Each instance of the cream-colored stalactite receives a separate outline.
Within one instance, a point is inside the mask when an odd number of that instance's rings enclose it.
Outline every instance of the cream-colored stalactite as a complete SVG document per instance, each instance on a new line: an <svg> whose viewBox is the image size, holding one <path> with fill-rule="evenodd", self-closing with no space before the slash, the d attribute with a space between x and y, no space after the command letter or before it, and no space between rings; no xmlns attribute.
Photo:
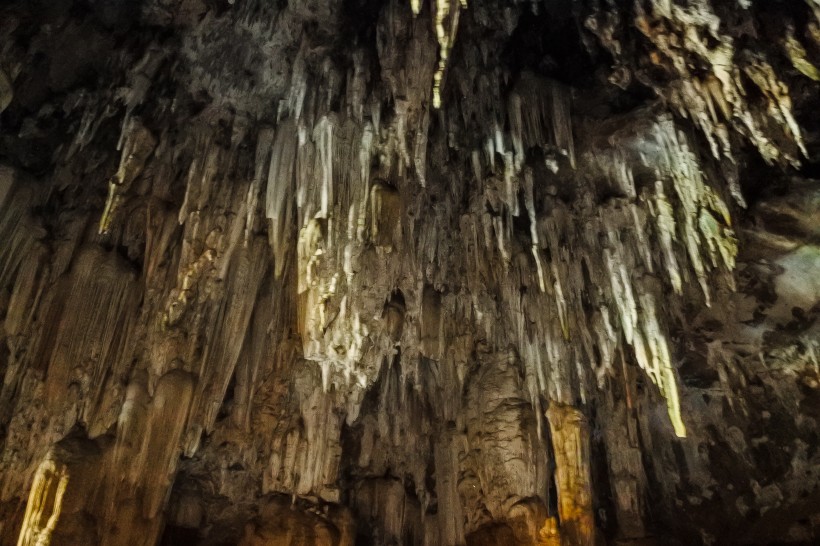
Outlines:
<svg viewBox="0 0 820 546"><path fill-rule="evenodd" d="M650 377L658 386L661 393L666 401L668 413L676 435L681 438L686 437L686 428L682 420L677 380L672 363L667 340L661 328L657 317L655 299L649 294L640 294L643 342L645 342L645 360L642 366Z"/></svg>
<svg viewBox="0 0 820 546"><path fill-rule="evenodd" d="M687 144L684 136L678 134L670 121L655 128L657 141L664 150L657 171L660 178L671 179L678 202L679 207L674 216L670 216L671 204L663 190L663 182L656 183L654 199L650 201L660 235L670 280L675 288L680 276L676 261L668 249L672 242L681 240L687 252L691 266L701 286L707 307L711 305L711 299L705 257L709 259L712 270L721 266L729 273L734 269L737 244L728 207L713 189L706 184L696 157Z"/></svg>
<svg viewBox="0 0 820 546"><path fill-rule="evenodd" d="M681 417L677 383L669 352L668 343L657 318L654 298L642 292L639 281L634 287L625 261L626 251L616 237L610 236L611 247L604 250L604 259L610 281L612 296L620 317L625 340L633 347L638 364L658 387L666 401L670 420L677 436L685 438L686 430Z"/></svg>
<svg viewBox="0 0 820 546"><path fill-rule="evenodd" d="M561 281L561 277L555 263L551 263L551 268L554 280L553 288L555 293L555 300L564 339L569 339L569 332L568 313L567 302L564 296L564 292Z"/></svg>
<svg viewBox="0 0 820 546"><path fill-rule="evenodd" d="M613 299L619 312L621 323L627 343L632 343L638 322L638 312L629 276L621 258L622 252L614 252L609 249L604 249L604 259L609 275Z"/></svg>
<svg viewBox="0 0 820 546"><path fill-rule="evenodd" d="M60 518L63 498L69 482L68 466L47 458L38 467L30 493L22 526L17 545L22 546L49 546L54 531Z"/></svg>
<svg viewBox="0 0 820 546"><path fill-rule="evenodd" d="M122 202L124 194L135 180L142 172L148 159L153 152L157 145L157 141L150 131L134 118L128 118L124 125L124 143L118 172L109 180L109 191L103 214L100 221L99 234L107 233L110 229L113 218Z"/></svg>
<svg viewBox="0 0 820 546"><path fill-rule="evenodd" d="M676 294L680 295L682 292L682 282L678 264L673 247L673 242L677 240L672 206L664 192L662 181L657 181L655 185L655 194L654 198L650 203L653 213L656 217L657 226L661 245L669 279Z"/></svg>
<svg viewBox="0 0 820 546"><path fill-rule="evenodd" d="M532 242L531 251L535 261L539 287L542 293L546 292L546 285L545 270L540 249L540 241L537 224L537 216L535 208L533 182L533 174L531 169L527 169L524 174L524 188L525 206L530 223L530 234Z"/></svg>
<svg viewBox="0 0 820 546"><path fill-rule="evenodd" d="M677 5L667 0L651 2L650 15L639 8L635 24L654 44L680 78L664 91L672 104L690 116L705 134L716 157L721 153L732 160L732 149L728 136L727 124L744 133L759 151L766 161L771 163L785 161L797 166L800 162L793 152L772 138L770 127L775 124L781 127L802 155L806 155L806 149L800 129L794 118L788 86L778 78L772 67L761 58L737 63L739 50L733 38L721 30L721 20L708 0L691 2L695 5ZM765 112L751 109L746 96L749 81L753 82L769 103ZM797 59L796 68L812 70L801 59L799 44L785 43L786 52L792 60ZM709 73L702 79L694 75L690 68L693 55L701 60ZM749 0L742 0L743 5L749 4Z"/></svg>
<svg viewBox="0 0 820 546"><path fill-rule="evenodd" d="M804 156L809 156L805 145L800 128L792 112L792 103L788 87L785 82L781 81L770 64L760 59L744 67L744 72L759 88L769 102L768 112L771 116L788 129L795 143Z"/></svg>
<svg viewBox="0 0 820 546"><path fill-rule="evenodd" d="M248 190L246 201L246 214L244 232L244 245L247 247L252 235L259 197L263 181L266 177L269 162L275 134L274 129L267 127L263 127L259 132L257 139L257 145L255 154L254 171L254 175Z"/></svg>
<svg viewBox="0 0 820 546"><path fill-rule="evenodd" d="M167 328L176 325L187 309L196 293L196 288L213 267L217 257L217 252L209 247L198 258L185 269L180 271L178 285L171 293L168 304L162 320L163 327Z"/></svg>
<svg viewBox="0 0 820 546"><path fill-rule="evenodd" d="M322 170L322 182L321 197L319 217L327 219L331 214L331 209L334 203L333 186L333 137L334 121L324 115L317 125L314 132L314 140L316 141ZM328 222L328 244L332 244L330 234L333 232L330 228L333 222Z"/></svg>
<svg viewBox="0 0 820 546"><path fill-rule="evenodd" d="M367 214L370 191L366 189L370 187L370 170L375 131L371 124L367 123L362 133L362 139L359 151L360 175L362 184L365 189L362 193L358 211L355 240L360 243L364 242L367 229ZM353 237L348 237L352 241Z"/></svg>
<svg viewBox="0 0 820 546"><path fill-rule="evenodd" d="M790 29L784 43L786 51L794 67L807 77L815 81L820 81L820 70L809 61L807 52L803 45L795 38L794 31ZM3 107L0 102L0 109Z"/></svg>
<svg viewBox="0 0 820 546"><path fill-rule="evenodd" d="M269 236L274 256L275 276L280 279L283 273L288 250L291 244L289 227L292 220L291 203L296 197L297 205L301 207L303 198L294 187L295 174L297 170L296 158L298 154L299 139L297 127L290 120L286 120L280 124L274 139L270 155L270 165L268 171L266 187L264 191L265 201L265 216L270 220Z"/></svg>
<svg viewBox="0 0 820 546"><path fill-rule="evenodd" d="M308 222L306 226L300 230L299 238L297 244L298 270L298 293L302 294L313 286L314 280L314 269L318 261L324 253L321 226L318 219L313 219Z"/></svg>

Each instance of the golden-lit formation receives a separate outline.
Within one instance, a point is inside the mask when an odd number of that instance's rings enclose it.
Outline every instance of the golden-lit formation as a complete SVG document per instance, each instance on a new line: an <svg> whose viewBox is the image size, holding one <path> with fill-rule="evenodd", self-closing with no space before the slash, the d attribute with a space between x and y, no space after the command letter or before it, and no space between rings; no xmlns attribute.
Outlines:
<svg viewBox="0 0 820 546"><path fill-rule="evenodd" d="M433 105L435 109L441 107L441 91L443 79L445 73L450 52L455 42L459 19L460 10L467 7L467 0L432 0L434 4L434 22L435 32L439 47L439 57L433 81ZM421 0L411 0L411 6L414 14L418 15L421 10Z"/></svg>
<svg viewBox="0 0 820 546"><path fill-rule="evenodd" d="M60 518L64 496L70 480L67 466L50 458L46 458L37 469L31 488L22 527L18 541L18 546L49 546L54 532Z"/></svg>
<svg viewBox="0 0 820 546"><path fill-rule="evenodd" d="M559 525L558 518L553 516L546 519L543 526L539 531L539 539L538 546L563 546Z"/></svg>
<svg viewBox="0 0 820 546"><path fill-rule="evenodd" d="M576 408L553 401L547 411L547 419L549 423L556 468L555 473L555 481L558 492L558 505L560 520L560 535L566 543L575 546L592 546L595 542L595 522L591 476L590 430L585 415Z"/></svg>

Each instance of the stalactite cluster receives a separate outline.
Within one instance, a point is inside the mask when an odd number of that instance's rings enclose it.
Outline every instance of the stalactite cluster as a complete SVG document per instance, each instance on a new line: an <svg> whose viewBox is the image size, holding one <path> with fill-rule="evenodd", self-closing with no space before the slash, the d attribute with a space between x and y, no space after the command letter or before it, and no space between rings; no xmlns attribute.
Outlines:
<svg viewBox="0 0 820 546"><path fill-rule="evenodd" d="M820 74L820 3L752 0L236 0L11 1L0 12L0 546L369 545L811 544L820 538L820 325Z"/></svg>

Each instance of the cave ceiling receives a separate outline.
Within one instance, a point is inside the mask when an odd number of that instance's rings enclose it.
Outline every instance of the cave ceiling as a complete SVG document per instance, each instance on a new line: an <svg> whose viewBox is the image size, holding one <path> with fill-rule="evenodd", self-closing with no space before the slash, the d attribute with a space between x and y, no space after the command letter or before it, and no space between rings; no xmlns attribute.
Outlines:
<svg viewBox="0 0 820 546"><path fill-rule="evenodd" d="M820 530L820 0L15 0L0 8L0 546L484 546L818 544Z"/></svg>

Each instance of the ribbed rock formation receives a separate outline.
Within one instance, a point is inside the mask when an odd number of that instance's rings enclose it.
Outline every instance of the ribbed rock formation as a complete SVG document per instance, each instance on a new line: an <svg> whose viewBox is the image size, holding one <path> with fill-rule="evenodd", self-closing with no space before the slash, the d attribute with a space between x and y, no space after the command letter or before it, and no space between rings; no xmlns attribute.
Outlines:
<svg viewBox="0 0 820 546"><path fill-rule="evenodd" d="M816 0L18 0L0 9L0 545L425 546L648 544L813 544L820 540L820 97L820 3Z"/></svg>

